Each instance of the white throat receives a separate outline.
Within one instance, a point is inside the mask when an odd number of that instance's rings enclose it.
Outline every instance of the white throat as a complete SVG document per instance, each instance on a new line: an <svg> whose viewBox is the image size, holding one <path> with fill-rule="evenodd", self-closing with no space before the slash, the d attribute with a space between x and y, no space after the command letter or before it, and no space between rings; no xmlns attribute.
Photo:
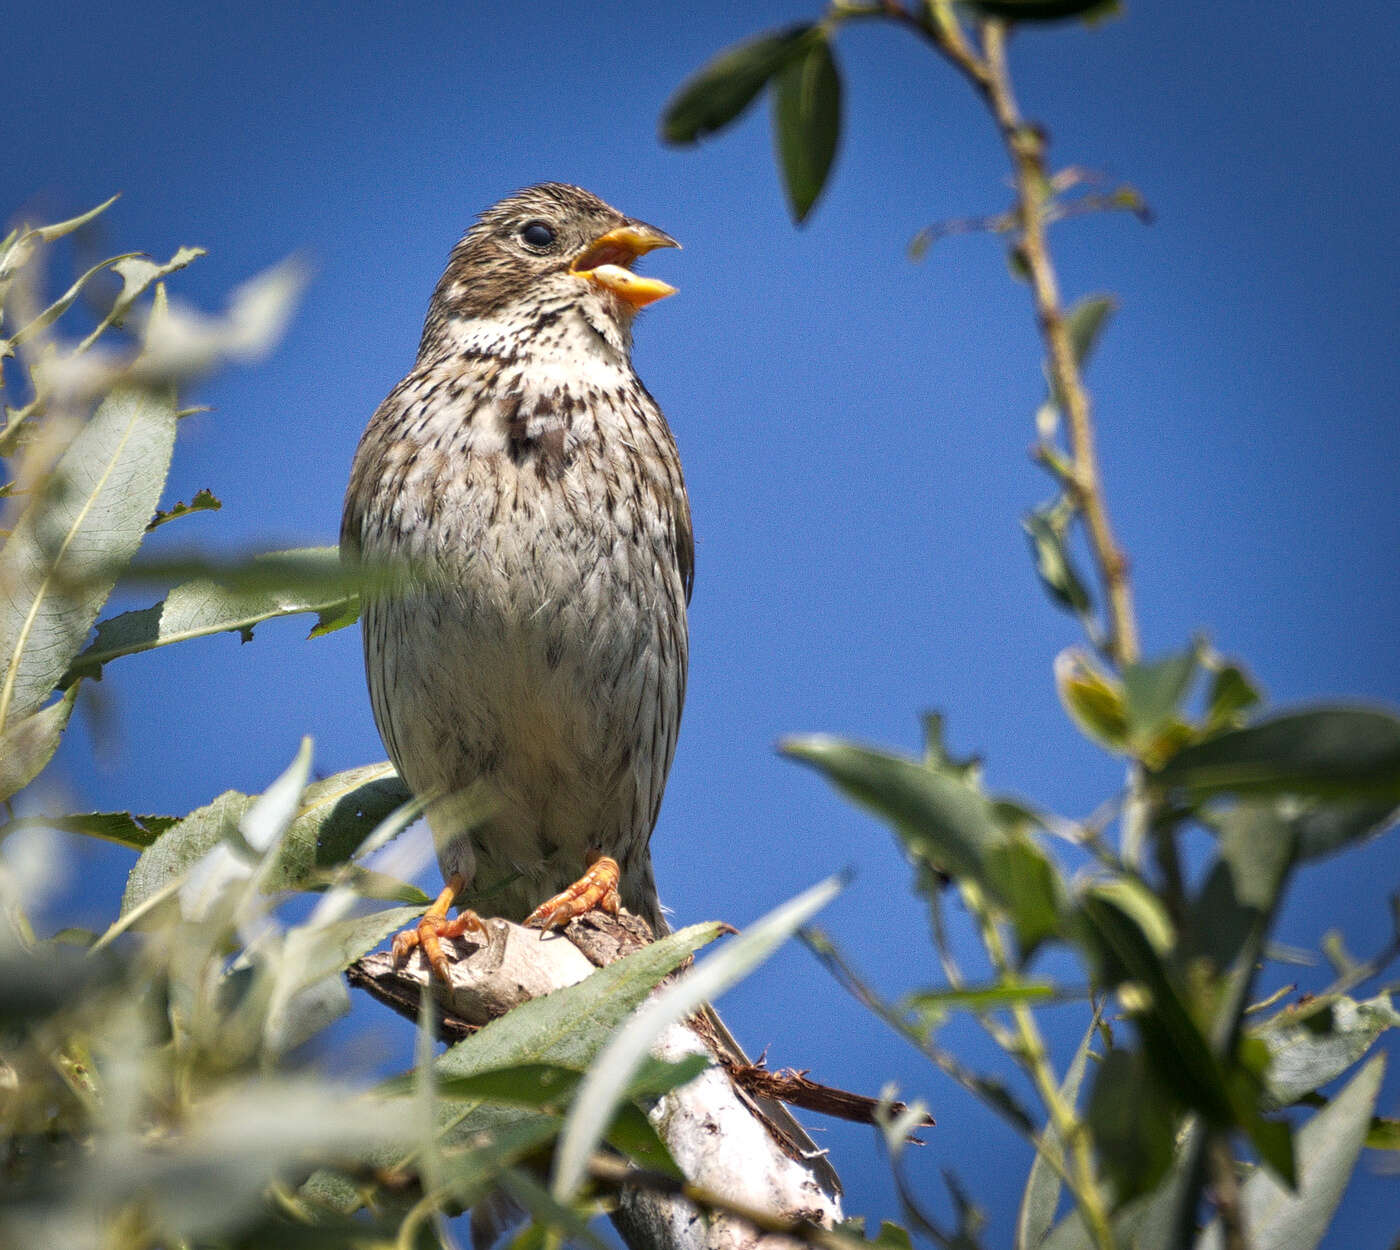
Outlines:
<svg viewBox="0 0 1400 1250"><path fill-rule="evenodd" d="M517 305L506 308L498 316L453 320L448 330L453 353L499 357L534 390L548 390L560 385L611 390L632 377L630 327L624 327L604 308L602 296L590 294L584 299L553 304Z"/></svg>

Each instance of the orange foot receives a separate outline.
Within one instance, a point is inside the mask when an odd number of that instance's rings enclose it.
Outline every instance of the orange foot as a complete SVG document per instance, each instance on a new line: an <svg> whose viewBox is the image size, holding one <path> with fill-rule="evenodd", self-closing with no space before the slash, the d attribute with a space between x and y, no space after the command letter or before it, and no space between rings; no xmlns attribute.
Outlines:
<svg viewBox="0 0 1400 1250"><path fill-rule="evenodd" d="M468 932L488 933L485 925L479 916L469 908L461 910L455 920L447 920L447 914L455 897L466 885L465 879L459 874L453 874L438 897L415 927L403 930L395 936L392 946L392 954L395 964L401 964L415 947L421 947L425 958L438 977L444 981L450 981L449 963L441 944L442 940L458 937Z"/></svg>
<svg viewBox="0 0 1400 1250"><path fill-rule="evenodd" d="M584 875L566 889L540 905L526 918L525 925L547 929L563 926L570 921L595 909L616 915L620 906L618 887L620 879L620 867L615 859L595 853Z"/></svg>

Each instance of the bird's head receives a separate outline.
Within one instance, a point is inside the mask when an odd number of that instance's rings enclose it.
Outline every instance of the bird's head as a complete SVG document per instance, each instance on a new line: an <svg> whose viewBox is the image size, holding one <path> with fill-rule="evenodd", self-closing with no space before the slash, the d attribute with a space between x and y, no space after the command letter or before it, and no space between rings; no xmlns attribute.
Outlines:
<svg viewBox="0 0 1400 1250"><path fill-rule="evenodd" d="M522 190L486 210L455 247L434 295L423 344L466 333L487 338L499 328L505 338L541 331L572 313L620 350L626 350L632 319L639 308L675 292L668 283L632 272L636 259L655 248L680 246L675 239L655 227L626 216L582 188L562 183L545 183Z"/></svg>

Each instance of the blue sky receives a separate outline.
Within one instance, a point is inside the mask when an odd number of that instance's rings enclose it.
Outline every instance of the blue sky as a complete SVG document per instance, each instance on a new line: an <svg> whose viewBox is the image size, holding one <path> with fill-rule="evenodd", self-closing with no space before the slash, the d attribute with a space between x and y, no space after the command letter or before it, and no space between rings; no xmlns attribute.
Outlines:
<svg viewBox="0 0 1400 1250"><path fill-rule="evenodd" d="M315 278L285 341L267 363L223 375L191 397L215 410L185 423L169 497L212 487L225 509L166 529L172 539L238 550L333 541L354 441L379 400L411 363L426 302L450 247L476 211L519 186L549 178L578 182L685 243L650 265L682 292L643 315L635 360L678 435L698 541L689 696L677 760L653 847L662 894L680 923L717 916L740 924L831 871L854 865L856 881L825 918L855 960L889 993L937 982L920 907L889 835L772 751L783 733L823 730L914 749L920 710L942 709L954 748L984 754L991 785L1084 816L1117 784L1119 768L1075 736L1054 697L1049 664L1076 633L1035 584L1019 518L1050 491L1026 455L1043 386L1026 290L1009 279L999 242L978 237L944 240L917 266L904 249L921 225L1005 207L1004 159L965 85L905 34L871 24L842 33L847 132L828 194L801 232L786 220L764 108L700 150L667 151L656 140L658 111L679 81L724 44L815 11L806 4L586 5L266 4L197 8L138 2L124 6L49 4L8 25L3 209L55 220L123 191L105 223L107 251L205 245L211 254L174 280L174 292L212 311L236 283L292 252L309 260ZM1400 512L1396 508L1400 246L1394 226L1400 117L1393 106L1400 17L1385 4L1355 5L1348 21L1315 4L1129 4L1124 20L1019 37L1012 56L1024 110L1050 127L1053 156L1137 185L1157 221L1096 216L1059 227L1053 241L1067 295L1112 290L1121 304L1091 368L1110 503L1132 563L1148 652L1177 648L1198 628L1248 662L1278 704L1343 694L1393 704L1400 695ZM260 790L311 733L325 773L383 757L363 690L356 632L304 644L304 622L268 626L245 648L228 636L113 665L100 689L120 731L97 751L80 725L56 765L80 804L180 813L229 788ZM804 951L790 949L723 1003L750 1049L868 1093L888 1081L930 1102L939 1123L911 1168L940 1210L939 1168L955 1165L991 1216L990 1243L1006 1243L1026 1161L1020 1144L847 1000ZM1339 913L1352 950L1368 952L1385 939L1384 896L1400 883L1394 837L1300 876L1279 938L1310 947ZM833 1124L824 1129L856 1213L894 1216L894 1198L868 1131ZM1363 1174L1327 1245L1381 1248L1395 1236L1395 1179ZM65 914L94 920L113 909L129 856L76 844ZM389 1061L408 1057L403 1037L363 1004L356 1017ZM1392 1073L1381 1109L1400 1114L1400 1083ZM950 1032L990 1063L973 1030Z"/></svg>

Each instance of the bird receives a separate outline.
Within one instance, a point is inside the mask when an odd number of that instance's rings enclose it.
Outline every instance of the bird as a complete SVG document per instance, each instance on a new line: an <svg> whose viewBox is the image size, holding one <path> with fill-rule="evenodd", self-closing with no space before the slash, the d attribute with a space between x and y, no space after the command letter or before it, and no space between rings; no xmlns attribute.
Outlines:
<svg viewBox="0 0 1400 1250"><path fill-rule="evenodd" d="M453 902L489 903L493 914L548 930L592 909L633 911L659 936L669 931L657 892L649 845L677 744L689 657L687 616L696 565L691 513L676 443L664 415L631 365L632 328L637 312L676 290L631 268L641 256L680 244L661 229L625 215L577 185L545 182L517 192L483 212L454 248L430 301L415 364L374 413L356 449L341 524L341 554L359 566L407 565L405 578L366 584L361 610L365 666L376 725L400 775L425 806L446 885L418 923L393 940L396 961L420 947L435 975L451 980L444 939L486 929L471 905L449 920ZM754 1097L754 1110L833 1196L842 1186L822 1152L782 1104ZM750 1061L712 1007L705 1006L705 1034L719 1057L741 1067Z"/></svg>
<svg viewBox="0 0 1400 1250"><path fill-rule="evenodd" d="M631 362L632 328L638 311L676 289L631 267L650 251L681 246L663 230L623 214L578 185L545 182L514 193L483 212L457 243L431 298L415 362L374 413L357 447L344 505L340 549L349 562L410 568L403 585L364 593L362 628L365 665L375 722L395 766L425 807L446 886L416 926L394 939L397 960L419 946L439 977L450 975L442 939L485 929L475 907L541 928L555 927L592 908L632 910L659 934L667 932L648 848L677 744L688 666L687 612L695 571L691 514L675 438ZM449 920L453 902L473 902Z"/></svg>

